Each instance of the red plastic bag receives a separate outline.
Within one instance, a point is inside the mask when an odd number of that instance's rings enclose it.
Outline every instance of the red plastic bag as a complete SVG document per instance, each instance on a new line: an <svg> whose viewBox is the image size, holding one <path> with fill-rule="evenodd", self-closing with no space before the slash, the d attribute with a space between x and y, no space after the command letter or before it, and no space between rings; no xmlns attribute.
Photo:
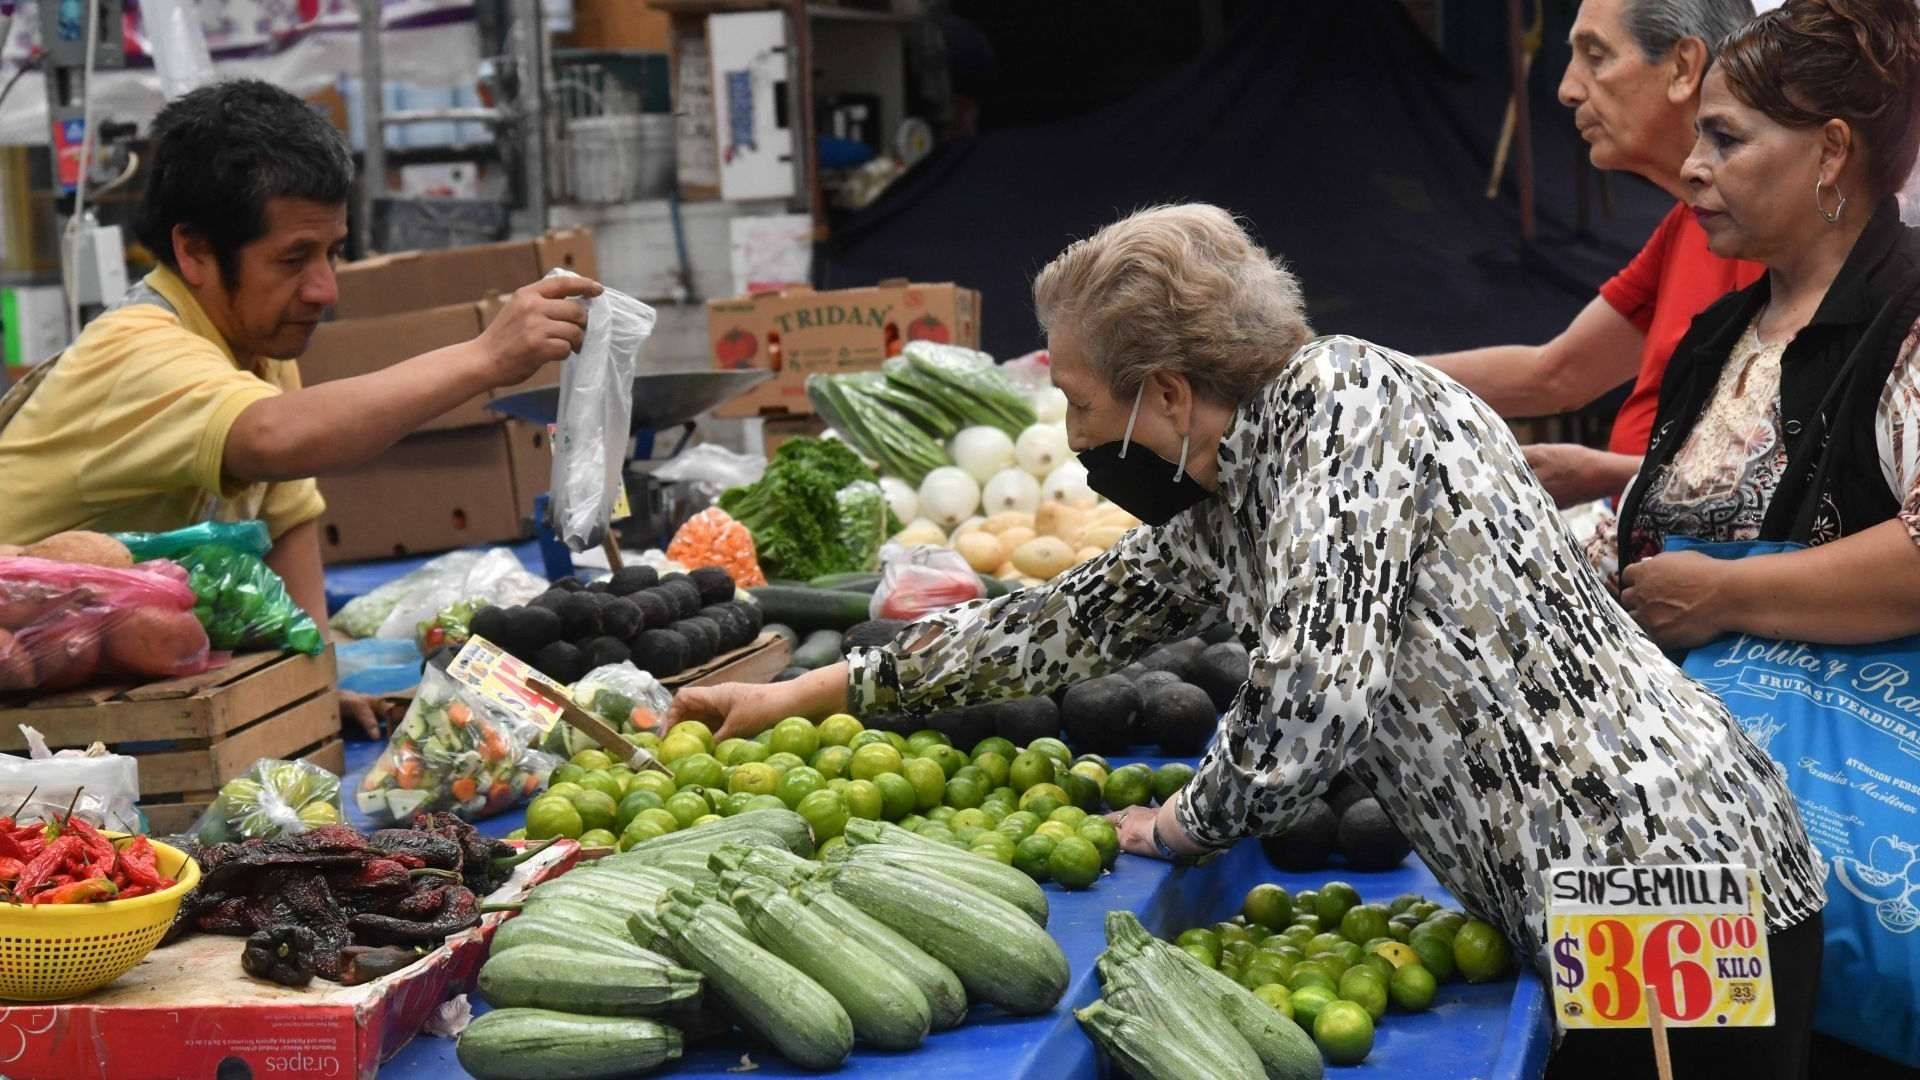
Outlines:
<svg viewBox="0 0 1920 1080"><path fill-rule="evenodd" d="M869 609L871 617L913 621L930 613L983 597L986 591L979 577L959 553L951 549L924 545L906 548L889 543L881 552L882 580L873 595Z"/></svg>
<svg viewBox="0 0 1920 1080"><path fill-rule="evenodd" d="M150 562L137 569L117 569L23 557L0 557L0 691L69 689L106 677L164 679L199 673L213 665L207 638L194 613L195 595L187 585L185 572L170 562Z"/></svg>

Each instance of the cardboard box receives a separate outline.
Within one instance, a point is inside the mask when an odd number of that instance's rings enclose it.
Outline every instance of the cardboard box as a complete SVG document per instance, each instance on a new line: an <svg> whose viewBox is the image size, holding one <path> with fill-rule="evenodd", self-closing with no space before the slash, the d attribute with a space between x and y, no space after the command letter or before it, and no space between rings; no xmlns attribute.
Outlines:
<svg viewBox="0 0 1920 1080"><path fill-rule="evenodd" d="M535 499L550 490L552 469L552 448L547 430L543 426L510 420L505 427L516 510L523 521L532 521Z"/></svg>
<svg viewBox="0 0 1920 1080"><path fill-rule="evenodd" d="M320 325L299 364L303 385L309 386L368 374L427 352L468 341L484 330L506 303L498 297L474 302L447 305L393 315L333 320ZM502 418L484 407L493 398L559 382L561 364L549 364L520 384L479 395L419 427L423 432L497 424Z"/></svg>
<svg viewBox="0 0 1920 1080"><path fill-rule="evenodd" d="M416 251L381 255L340 266L336 272L338 291L335 313L338 318L362 318L398 314L447 305L474 302L512 291L537 280L553 267L564 267L591 278L599 276L591 233L578 229L549 232L541 237L433 251Z"/></svg>
<svg viewBox="0 0 1920 1080"><path fill-rule="evenodd" d="M867 288L818 292L802 287L768 294L708 302L709 345L714 367L722 370L773 369L779 375L712 410L721 417L812 413L803 389L806 376L815 372L836 373L876 369L908 341L924 339L977 348L980 339L979 296L976 291L951 284L916 284L894 281Z"/></svg>
<svg viewBox="0 0 1920 1080"><path fill-rule="evenodd" d="M826 423L813 414L806 414L794 416L777 416L766 419L763 424L761 441L764 454L770 459L782 444L795 438L816 437L826 432Z"/></svg>
<svg viewBox="0 0 1920 1080"><path fill-rule="evenodd" d="M652 8L641 0L574 0L574 28L570 35L564 35L564 44L574 48L625 49L665 52L669 47L671 18L667 13Z"/></svg>
<svg viewBox="0 0 1920 1080"><path fill-rule="evenodd" d="M492 912L480 925L452 936L413 965L360 986L343 986L317 979L305 988L291 988L244 976L239 965L244 938L197 934L151 953L109 986L70 1003L12 1005L7 1012L21 1039L4 1069L8 1076L106 1080L285 1076L374 1079L380 1063L399 1053L447 998L472 992L493 932L507 915ZM579 845L564 840L530 858L488 901L507 902L522 898L532 886L567 870L578 860Z"/></svg>
<svg viewBox="0 0 1920 1080"><path fill-rule="evenodd" d="M332 562L434 552L477 544L516 541L523 537L522 519L517 506L505 424L417 434L402 440L373 463L350 472L321 478L320 490L328 505L320 521L323 561Z"/></svg>

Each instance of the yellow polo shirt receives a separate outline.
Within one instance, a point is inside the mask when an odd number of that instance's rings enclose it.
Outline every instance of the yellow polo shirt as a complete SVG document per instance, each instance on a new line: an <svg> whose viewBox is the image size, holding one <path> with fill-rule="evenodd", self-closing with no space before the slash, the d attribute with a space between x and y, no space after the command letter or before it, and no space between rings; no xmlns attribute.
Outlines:
<svg viewBox="0 0 1920 1080"><path fill-rule="evenodd" d="M324 503L312 478L282 483L238 483L223 474L224 447L232 424L249 404L301 386L295 362L236 357L183 281L167 268L157 268L144 283L174 308L135 302L103 314L83 330L10 423L0 430L0 543L28 544L63 530L166 531L206 520L263 519L274 537L323 513Z"/></svg>

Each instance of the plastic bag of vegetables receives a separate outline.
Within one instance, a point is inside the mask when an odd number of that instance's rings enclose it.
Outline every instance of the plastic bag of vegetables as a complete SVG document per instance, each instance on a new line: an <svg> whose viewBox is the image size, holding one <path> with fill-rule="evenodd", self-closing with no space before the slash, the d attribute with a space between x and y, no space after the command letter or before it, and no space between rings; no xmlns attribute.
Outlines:
<svg viewBox="0 0 1920 1080"><path fill-rule="evenodd" d="M311 616L288 595L279 576L262 561L271 544L266 526L258 520L231 523L203 523L170 532L121 534L117 537L139 561L170 559L188 572L188 584L197 597L194 612L207 634L212 649L228 651L292 650L314 655L324 650L326 641Z"/></svg>
<svg viewBox="0 0 1920 1080"><path fill-rule="evenodd" d="M623 734L648 732L659 733L672 701L672 695L654 676L628 662L596 668L571 687L571 696L576 704L598 717ZM557 756L569 757L581 750L599 748L597 743L565 722L557 723L542 742L542 749Z"/></svg>
<svg viewBox="0 0 1920 1080"><path fill-rule="evenodd" d="M381 827L404 823L416 812L449 811L469 820L478 820L517 806L537 793L559 759L533 748L544 736L540 726L496 701L469 691L436 666L426 666L418 692L404 719L397 725L384 752L367 773L355 797L359 809Z"/></svg>
<svg viewBox="0 0 1920 1080"><path fill-rule="evenodd" d="M482 552L463 550L448 553L430 560L414 571L379 586L350 600L330 617L330 627L341 634L358 639L375 637L392 612L409 596L446 582L460 582L483 557Z"/></svg>
<svg viewBox="0 0 1920 1080"><path fill-rule="evenodd" d="M0 557L0 691L71 689L105 676L135 680L175 678L204 671L214 664L205 631L194 615L195 593L186 585L186 572L171 562L155 561L136 568L120 569L26 557Z"/></svg>
<svg viewBox="0 0 1920 1080"><path fill-rule="evenodd" d="M985 592L983 583L964 557L953 549L926 545L907 547L889 543L882 551L882 580L873 593L869 608L871 618L913 621L930 613L983 597Z"/></svg>
<svg viewBox="0 0 1920 1080"><path fill-rule="evenodd" d="M322 826L339 824L343 819L339 778L320 766L305 762L262 758L240 776L224 785L214 801L188 832L201 845L302 833Z"/></svg>

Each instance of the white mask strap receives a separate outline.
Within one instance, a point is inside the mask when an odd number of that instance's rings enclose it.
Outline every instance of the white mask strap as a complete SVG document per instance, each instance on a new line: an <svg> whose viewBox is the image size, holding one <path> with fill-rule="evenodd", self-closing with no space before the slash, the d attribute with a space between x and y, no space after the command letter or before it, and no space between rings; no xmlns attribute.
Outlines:
<svg viewBox="0 0 1920 1080"><path fill-rule="evenodd" d="M1121 459L1125 457L1137 419L1144 392L1144 380L1137 391L1128 423L1123 434L1122 448L1118 455Z"/></svg>
<svg viewBox="0 0 1920 1080"><path fill-rule="evenodd" d="M1189 436L1183 435L1180 454L1173 480L1176 483L1180 482L1184 475L1189 449Z"/></svg>

